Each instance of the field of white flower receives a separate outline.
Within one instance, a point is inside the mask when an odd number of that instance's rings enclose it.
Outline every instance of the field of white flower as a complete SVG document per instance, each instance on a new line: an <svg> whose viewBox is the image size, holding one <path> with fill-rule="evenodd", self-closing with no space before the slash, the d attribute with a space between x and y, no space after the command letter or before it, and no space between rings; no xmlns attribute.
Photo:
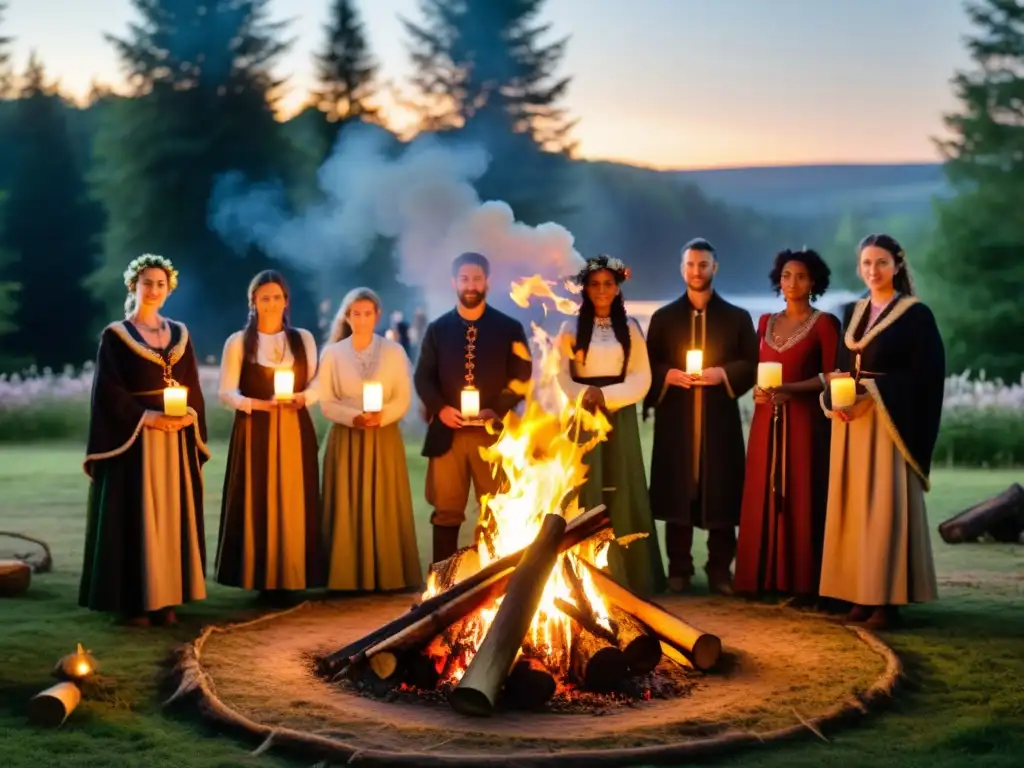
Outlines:
<svg viewBox="0 0 1024 768"><path fill-rule="evenodd" d="M984 466L1024 466L1024 373L1018 382L1009 384L967 372L950 376L946 381L943 424L935 456L935 465ZM0 375L0 443L84 440L88 421L88 405L94 368L90 362L79 369L68 368L61 372L31 369L22 374ZM218 404L216 393L219 373L217 366L200 366L200 378L207 402L209 434L212 440L227 439L233 414ZM748 396L741 401L744 418L749 419L753 407ZM410 413L409 427L417 428L415 413ZM323 425L318 410L313 409L319 423Z"/></svg>

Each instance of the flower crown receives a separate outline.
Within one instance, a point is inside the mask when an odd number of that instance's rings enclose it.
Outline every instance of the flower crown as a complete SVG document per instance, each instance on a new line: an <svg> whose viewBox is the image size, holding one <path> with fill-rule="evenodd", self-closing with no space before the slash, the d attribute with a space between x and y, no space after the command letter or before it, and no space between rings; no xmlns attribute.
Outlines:
<svg viewBox="0 0 1024 768"><path fill-rule="evenodd" d="M590 274L597 271L608 270L614 274L617 284L630 279L630 269L619 259L602 254L598 256L588 259L583 267L572 279L579 286L585 285L587 279Z"/></svg>
<svg viewBox="0 0 1024 768"><path fill-rule="evenodd" d="M141 272L149 268L158 268L164 270L168 276L169 291L175 290L178 284L178 272L173 266L172 262L165 257L159 255L146 253L137 257L130 262L123 274L124 284L127 289L133 289Z"/></svg>

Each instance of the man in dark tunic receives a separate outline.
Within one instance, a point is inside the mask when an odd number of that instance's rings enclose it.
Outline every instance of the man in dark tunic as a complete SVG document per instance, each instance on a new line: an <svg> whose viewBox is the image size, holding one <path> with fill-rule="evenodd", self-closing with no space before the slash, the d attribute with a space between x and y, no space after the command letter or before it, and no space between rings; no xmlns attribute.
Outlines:
<svg viewBox="0 0 1024 768"><path fill-rule="evenodd" d="M428 427L422 454L428 458L426 498L433 508L433 563L443 560L457 552L460 527L464 521L471 480L478 503L482 495L497 493L499 480L479 450L494 443L496 436L488 434L484 424L500 420L523 399L523 386L512 385L513 380L524 385L532 376L532 365L523 326L513 318L487 305L489 262L482 254L469 252L456 257L452 266L453 286L459 299L455 308L431 322L425 330L414 376L415 389L426 410ZM479 390L479 419L464 421L461 414L461 392L468 385Z"/></svg>
<svg viewBox="0 0 1024 768"><path fill-rule="evenodd" d="M691 552L694 526L708 530L708 561L705 568L711 589L724 595L732 592L730 567L735 553L745 471L745 443L737 399L750 391L755 383L759 344L750 313L724 300L712 288L718 265L715 250L709 242L699 237L683 247L681 270L687 289L681 297L657 310L651 317L648 334L648 350L653 380L643 406L645 421L653 409L655 420L649 497L654 518L666 521L666 546L669 558L669 587L675 591L687 590L695 570ZM698 348L704 353L700 375L686 373L686 352Z"/></svg>

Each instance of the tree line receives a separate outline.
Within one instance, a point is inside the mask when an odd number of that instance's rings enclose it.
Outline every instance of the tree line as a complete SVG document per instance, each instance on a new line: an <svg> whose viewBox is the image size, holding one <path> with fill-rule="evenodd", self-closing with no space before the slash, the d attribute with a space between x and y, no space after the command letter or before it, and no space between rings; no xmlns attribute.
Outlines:
<svg viewBox="0 0 1024 768"><path fill-rule="evenodd" d="M98 327L118 316L124 296L121 273L129 259L145 251L168 254L184 274L177 300L185 321L201 328L202 354L217 354L221 341L245 320L244 285L249 275L269 266L284 272L292 284L293 321L316 329L318 305L358 283L376 288L391 307L410 308L415 288L400 283L391 242L380 237L358 265L334 269L328 253L319 272L281 261L255 246L228 243L209 227L209 205L216 182L228 173L283 186L287 208L296 212L317 201L316 172L349 126L369 123L389 131L377 98L384 86L354 1L331 0L329 19L315 57L317 82L304 111L286 122L276 118L283 83L274 73L289 44L287 24L270 20L271 0L132 0L140 23L106 37L121 63L128 91L117 94L96 85L85 106L74 105L49 78L43 62L33 55L23 71L11 74L10 44L16 31L5 29L0 9L0 261L0 371L30 364L59 366L92 358ZM481 199L504 199L525 224L556 220L574 232L580 252L612 251L634 263L636 298L662 298L665 285L679 282L673 256L684 235L702 234L723 245L734 260L722 282L747 268L762 271L771 251L806 239L788 223L709 200L695 186L636 172L625 166L580 161L575 157L574 120L564 105L572 80L560 70L568 39L553 37L541 17L544 0L421 0L419 22L403 21L413 75L409 84L419 132L476 141L487 147L492 162L476 185ZM978 33L968 43L979 69L954 80L962 106L948 121L958 138L942 146L957 198L937 206L932 248L917 270L950 341L952 366L984 364L989 373L1016 377L1024 366L1024 352L1014 352L996 329L1021 328L1020 312L1012 313L1021 284L1024 217L1010 211L1024 185L1019 92L1024 64L1021 3L1010 0L984 0L971 12ZM396 155L404 141L388 131ZM594 216L597 204L615 216Z"/></svg>

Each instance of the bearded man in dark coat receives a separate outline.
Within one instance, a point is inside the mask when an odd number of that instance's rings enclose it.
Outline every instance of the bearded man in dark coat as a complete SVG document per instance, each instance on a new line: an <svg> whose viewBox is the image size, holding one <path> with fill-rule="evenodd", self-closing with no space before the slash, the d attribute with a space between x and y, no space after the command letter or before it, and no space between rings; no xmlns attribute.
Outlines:
<svg viewBox="0 0 1024 768"><path fill-rule="evenodd" d="M683 246L681 272L686 284L686 293L656 311L650 321L647 343L653 381L643 405L644 419L655 414L649 501L655 518L666 522L666 546L669 558L669 587L674 591L688 590L694 569L691 551L695 526L708 530L708 561L705 568L711 590L723 594L732 594L731 566L736 550L736 527L739 522L745 471L745 445L738 399L750 391L755 383L759 344L749 312L724 300L712 287L719 263L713 245L699 237ZM698 349L704 354L700 374L687 373L686 351Z"/></svg>

